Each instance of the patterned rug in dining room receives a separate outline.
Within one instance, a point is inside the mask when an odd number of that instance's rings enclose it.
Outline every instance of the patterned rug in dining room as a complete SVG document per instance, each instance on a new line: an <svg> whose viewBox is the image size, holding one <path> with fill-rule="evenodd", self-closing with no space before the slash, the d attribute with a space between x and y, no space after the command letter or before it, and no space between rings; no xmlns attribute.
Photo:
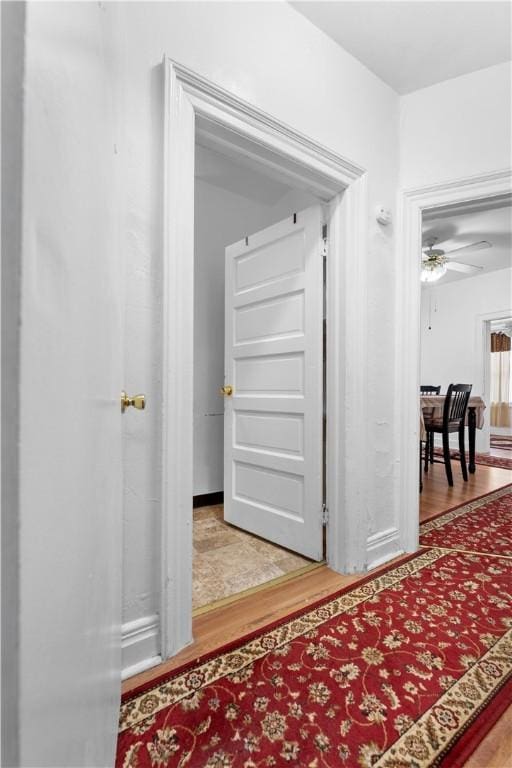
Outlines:
<svg viewBox="0 0 512 768"><path fill-rule="evenodd" d="M512 470L512 458L493 456L489 454L477 453L475 455L475 463L482 465ZM460 456L459 451L451 450L450 454L452 461L458 461ZM443 454L443 448L435 447L434 452L438 458L442 458ZM466 452L466 460L469 465L469 454Z"/></svg>
<svg viewBox="0 0 512 768"><path fill-rule="evenodd" d="M490 444L491 448L495 448L503 450L512 451L512 435L506 435L490 434Z"/></svg>
<svg viewBox="0 0 512 768"><path fill-rule="evenodd" d="M302 768L420 768L462 765L509 703L512 692L512 598L511 593L512 558L430 548L311 607L134 691L122 701L116 767L121 768L171 767L204 768L295 766Z"/></svg>

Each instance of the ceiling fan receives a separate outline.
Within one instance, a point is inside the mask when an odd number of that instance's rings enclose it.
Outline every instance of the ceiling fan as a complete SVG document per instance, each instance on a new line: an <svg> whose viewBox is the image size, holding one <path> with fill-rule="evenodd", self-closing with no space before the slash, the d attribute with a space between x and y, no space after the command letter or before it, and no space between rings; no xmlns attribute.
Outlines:
<svg viewBox="0 0 512 768"><path fill-rule="evenodd" d="M481 266L475 266L462 263L452 260L453 258L458 259L458 254L471 252L492 247L491 242L484 240L480 241L447 251L440 248L434 248L435 243L438 241L438 237L431 237L426 241L427 247L422 254L422 263L421 282L434 282L440 279L449 270L470 274L475 274L484 268Z"/></svg>

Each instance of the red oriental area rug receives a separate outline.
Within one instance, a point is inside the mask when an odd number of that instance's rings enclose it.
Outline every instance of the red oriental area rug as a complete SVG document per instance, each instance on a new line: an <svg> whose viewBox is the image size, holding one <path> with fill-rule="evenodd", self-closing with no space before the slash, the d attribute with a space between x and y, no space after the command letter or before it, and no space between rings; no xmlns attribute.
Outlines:
<svg viewBox="0 0 512 768"><path fill-rule="evenodd" d="M436 549L428 550L316 605L133 692L122 704L116 768L178 767L211 768L280 766L370 768L419 768L461 765L510 702L512 675L511 559Z"/></svg>
<svg viewBox="0 0 512 768"><path fill-rule="evenodd" d="M420 526L420 544L424 546L442 546L454 549L512 557L512 486L508 486L455 509L439 515L427 521Z"/></svg>
<svg viewBox="0 0 512 768"><path fill-rule="evenodd" d="M496 448L498 449L512 451L512 436L507 435L490 434L490 444L491 448Z"/></svg>

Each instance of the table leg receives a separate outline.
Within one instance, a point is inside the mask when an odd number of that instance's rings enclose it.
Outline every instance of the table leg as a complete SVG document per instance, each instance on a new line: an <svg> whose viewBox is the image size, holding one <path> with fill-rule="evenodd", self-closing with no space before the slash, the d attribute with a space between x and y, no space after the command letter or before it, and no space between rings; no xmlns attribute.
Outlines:
<svg viewBox="0 0 512 768"><path fill-rule="evenodd" d="M469 464L468 468L470 473L475 474L475 443L476 421L476 411L475 407L468 407L468 430L469 452Z"/></svg>

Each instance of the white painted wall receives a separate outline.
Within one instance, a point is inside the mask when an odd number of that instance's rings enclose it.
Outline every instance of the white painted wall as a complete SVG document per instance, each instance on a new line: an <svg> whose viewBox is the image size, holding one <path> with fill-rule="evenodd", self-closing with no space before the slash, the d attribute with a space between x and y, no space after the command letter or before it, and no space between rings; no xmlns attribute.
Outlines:
<svg viewBox="0 0 512 768"><path fill-rule="evenodd" d="M508 168L512 165L511 150L511 63L505 63L455 78L401 97L400 138L400 165L401 187L414 188L447 180L458 179L491 171Z"/></svg>
<svg viewBox="0 0 512 768"><path fill-rule="evenodd" d="M482 342L482 326L483 316L510 309L512 294L512 269L503 269L448 283L422 289L421 314L421 384L441 384L444 393L449 383L469 383L473 385L472 394L484 396L488 408L484 382L484 364ZM485 412L486 430L477 430L477 450L488 451L489 410Z"/></svg>
<svg viewBox="0 0 512 768"><path fill-rule="evenodd" d="M196 178L195 197L195 264L194 287L195 294L194 325L194 495L223 491L223 450L224 402L218 391L224 382L224 297L225 247L285 217L314 203L315 199L306 193L290 191L274 206L226 190Z"/></svg>

